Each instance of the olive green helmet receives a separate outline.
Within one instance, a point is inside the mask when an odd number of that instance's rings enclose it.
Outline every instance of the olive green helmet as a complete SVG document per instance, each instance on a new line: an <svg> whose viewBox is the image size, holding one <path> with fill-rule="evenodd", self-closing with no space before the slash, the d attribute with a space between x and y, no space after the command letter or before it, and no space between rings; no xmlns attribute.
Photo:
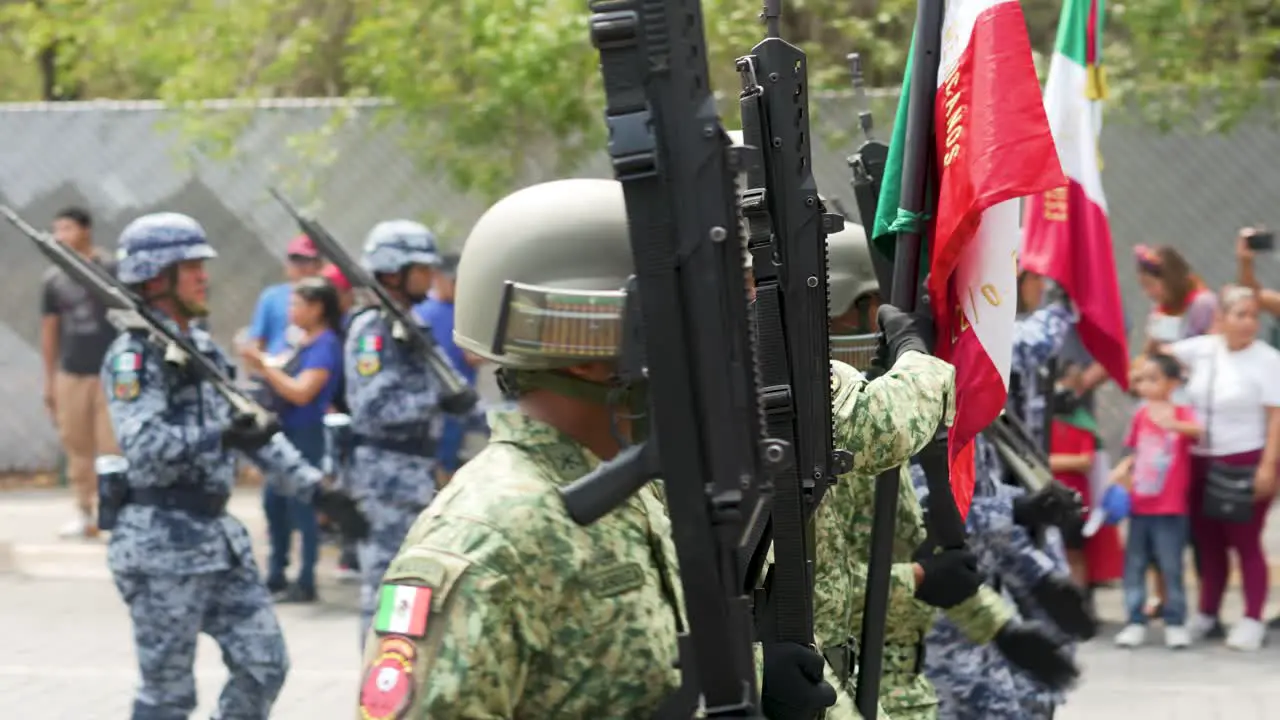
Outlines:
<svg viewBox="0 0 1280 720"><path fill-rule="evenodd" d="M620 182L602 179L570 179L543 183L519 190L490 207L477 222L466 241L457 270L454 339L459 346L506 368L517 370L548 370L619 357L626 284L633 271L625 203Z"/></svg>
<svg viewBox="0 0 1280 720"><path fill-rule="evenodd" d="M871 292L878 292L880 288L875 273L865 232L862 226L846 222L844 229L827 237L829 278L829 315L835 317L845 313L857 299Z"/></svg>

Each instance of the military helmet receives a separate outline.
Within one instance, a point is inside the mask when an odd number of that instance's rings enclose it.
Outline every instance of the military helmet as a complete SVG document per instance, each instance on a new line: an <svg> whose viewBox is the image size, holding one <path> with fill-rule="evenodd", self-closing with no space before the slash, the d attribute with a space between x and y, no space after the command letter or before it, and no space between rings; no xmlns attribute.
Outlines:
<svg viewBox="0 0 1280 720"><path fill-rule="evenodd" d="M619 357L626 284L634 272L622 185L613 179L566 179L538 184L516 191L489 208L476 223L464 246L457 273L454 338L459 346L504 367L519 370L546 370Z"/></svg>
<svg viewBox="0 0 1280 720"><path fill-rule="evenodd" d="M395 273L411 265L437 266L440 258L434 233L424 225L413 221L400 219L380 222L369 232L364 245L362 263L367 270L374 273Z"/></svg>
<svg viewBox="0 0 1280 720"><path fill-rule="evenodd" d="M170 267L183 261L210 259L217 257L217 253L209 243L205 231L195 219L180 213L164 212L145 215L134 220L125 227L118 240L117 259L118 263L117 276L121 282L132 285L153 279Z"/></svg>
<svg viewBox="0 0 1280 720"><path fill-rule="evenodd" d="M844 229L827 237L829 278L829 315L835 317L845 313L857 299L869 293L879 292L880 288L872 263L868 242L863 226L846 222Z"/></svg>

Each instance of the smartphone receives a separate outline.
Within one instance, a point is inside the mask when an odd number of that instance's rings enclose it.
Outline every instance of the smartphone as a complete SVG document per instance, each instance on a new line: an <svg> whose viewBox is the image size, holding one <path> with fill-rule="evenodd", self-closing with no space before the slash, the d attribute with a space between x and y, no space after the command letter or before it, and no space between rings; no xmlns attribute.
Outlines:
<svg viewBox="0 0 1280 720"><path fill-rule="evenodd" d="M1246 241L1247 247L1254 252L1269 252L1275 250L1274 239L1274 234L1269 231L1259 231L1247 236Z"/></svg>

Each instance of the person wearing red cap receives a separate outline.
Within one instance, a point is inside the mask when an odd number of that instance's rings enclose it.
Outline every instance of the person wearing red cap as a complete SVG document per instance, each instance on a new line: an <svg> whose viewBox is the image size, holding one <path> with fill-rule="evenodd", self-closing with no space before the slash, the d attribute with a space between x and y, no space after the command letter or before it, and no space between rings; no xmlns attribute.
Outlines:
<svg viewBox="0 0 1280 720"><path fill-rule="evenodd" d="M271 286L263 290L260 295L248 333L248 339L270 355L278 354L287 348L286 333L289 325L288 312L293 283L303 278L318 275L324 262L312 241L304 235L299 235L291 240L286 247L285 274L287 282Z"/></svg>

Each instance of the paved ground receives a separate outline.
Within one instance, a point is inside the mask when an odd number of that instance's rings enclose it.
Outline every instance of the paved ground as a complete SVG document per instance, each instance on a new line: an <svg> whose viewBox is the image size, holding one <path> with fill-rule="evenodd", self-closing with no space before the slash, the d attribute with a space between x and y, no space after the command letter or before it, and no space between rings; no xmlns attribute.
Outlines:
<svg viewBox="0 0 1280 720"><path fill-rule="evenodd" d="M101 543L61 543L53 537L53 529L66 519L67 496L57 492L0 493L0 662L0 718L29 718L33 720L115 720L127 717L136 676L127 615L106 574ZM1280 716L1280 635L1270 648L1257 655L1242 655L1216 647L1173 653L1158 645L1136 651L1116 651L1105 638L1082 648L1085 678L1057 720L1262 720ZM294 669L272 716L289 720L346 720L351 717L359 676L354 617L355 590L321 571L323 604L309 608L285 607L279 611L288 639ZM216 645L202 637L197 668L201 706L193 718L208 717L225 675ZM231 506L260 539L262 523L254 492L237 495ZM1118 593L1110 590L1100 598L1104 618L1121 618ZM333 555L326 555L321 565L332 569ZM1239 612L1238 603L1228 608L1228 619ZM1280 527L1269 535L1280 541Z"/></svg>

